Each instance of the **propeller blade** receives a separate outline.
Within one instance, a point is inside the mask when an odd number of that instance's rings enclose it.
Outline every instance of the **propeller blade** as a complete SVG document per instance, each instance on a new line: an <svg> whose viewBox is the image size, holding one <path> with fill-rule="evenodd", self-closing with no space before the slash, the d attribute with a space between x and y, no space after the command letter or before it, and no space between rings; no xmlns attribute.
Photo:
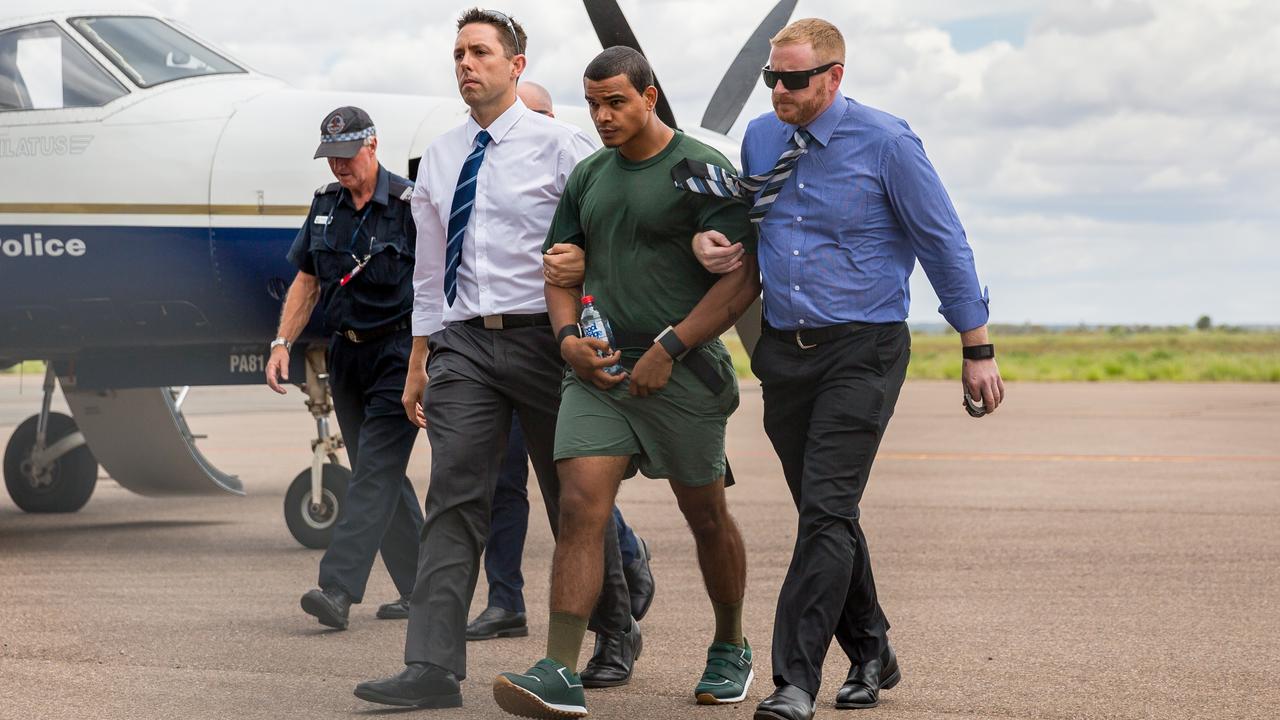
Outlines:
<svg viewBox="0 0 1280 720"><path fill-rule="evenodd" d="M778 33L789 21L799 0L780 0L761 23L744 45L726 72L714 93L701 120L701 127L722 134L727 133L736 121L758 81L760 69L767 63L770 50L769 39Z"/></svg>
<svg viewBox="0 0 1280 720"><path fill-rule="evenodd" d="M619 45L630 47L644 54L626 18L616 0L584 0L584 5L603 48ZM656 110L658 117L671 128L678 128L675 118L665 94L656 78L656 71L654 84L658 91Z"/></svg>

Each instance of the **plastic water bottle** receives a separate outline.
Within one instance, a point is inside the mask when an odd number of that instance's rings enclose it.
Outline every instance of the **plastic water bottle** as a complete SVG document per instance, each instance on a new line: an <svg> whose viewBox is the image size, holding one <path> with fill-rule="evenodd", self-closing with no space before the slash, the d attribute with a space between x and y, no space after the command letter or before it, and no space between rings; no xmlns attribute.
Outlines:
<svg viewBox="0 0 1280 720"><path fill-rule="evenodd" d="M611 328L608 321L594 306L594 296L585 294L581 299L583 307L579 322L582 336L604 340L609 344L610 352L597 351L598 357L606 357L616 349ZM624 372L623 365L616 363L603 369L607 374L616 375Z"/></svg>

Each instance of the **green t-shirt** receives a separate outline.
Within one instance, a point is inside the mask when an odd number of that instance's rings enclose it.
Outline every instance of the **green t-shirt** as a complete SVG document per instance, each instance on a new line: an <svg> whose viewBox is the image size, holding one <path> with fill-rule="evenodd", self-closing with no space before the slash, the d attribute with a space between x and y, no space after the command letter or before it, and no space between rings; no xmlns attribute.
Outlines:
<svg viewBox="0 0 1280 720"><path fill-rule="evenodd" d="M544 244L544 251L557 243L571 243L584 248L586 255L584 293L594 295L596 308L617 328L633 332L657 332L684 319L721 276L705 271L692 252L691 239L696 232L715 229L734 242L742 242L747 253L756 253L757 232L747 216L747 206L735 200L693 193L675 186L670 169L687 157L733 170L727 159L714 149L678 131L660 154L641 162L628 161L615 149L603 148L579 163L569 177Z"/></svg>

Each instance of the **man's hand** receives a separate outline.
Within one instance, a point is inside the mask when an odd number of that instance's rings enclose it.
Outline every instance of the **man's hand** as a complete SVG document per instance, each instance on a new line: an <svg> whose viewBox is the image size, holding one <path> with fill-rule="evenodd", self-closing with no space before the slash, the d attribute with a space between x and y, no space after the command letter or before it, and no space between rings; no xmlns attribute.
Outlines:
<svg viewBox="0 0 1280 720"><path fill-rule="evenodd" d="M547 283L556 286L570 288L582 285L585 274L585 252L581 247L567 243L556 243L544 255L544 277Z"/></svg>
<svg viewBox="0 0 1280 720"><path fill-rule="evenodd" d="M963 387L973 399L981 399L987 413L994 413L1003 400L1004 394L1004 387L995 358L980 360L963 359L962 376Z"/></svg>
<svg viewBox="0 0 1280 720"><path fill-rule="evenodd" d="M424 367L410 367L406 377L405 386L402 396L402 404L410 422L420 428L426 429L426 423L422 403L424 393L428 383L428 376Z"/></svg>
<svg viewBox="0 0 1280 720"><path fill-rule="evenodd" d="M604 357L597 356L597 351L609 353L609 346L607 341L597 338L585 337L581 338L569 336L562 340L560 348L562 357L580 377L588 381L601 390L607 390L626 379L627 373L612 375L605 372L604 368L611 366L620 361L621 354L617 350Z"/></svg>
<svg viewBox="0 0 1280 720"><path fill-rule="evenodd" d="M744 249L741 243L731 243L727 237L718 231L708 230L694 234L692 241L692 248L696 257L706 270L716 274L725 274L733 271L741 267Z"/></svg>
<svg viewBox="0 0 1280 720"><path fill-rule="evenodd" d="M269 360L265 371L267 383L271 389L280 394L286 394L287 390L280 383L288 381L289 357L289 351L281 344L271 349Z"/></svg>
<svg viewBox="0 0 1280 720"><path fill-rule="evenodd" d="M656 343L645 352L636 365L631 374L631 379L629 391L631 395L638 397L647 397L661 390L668 383L673 367L673 360L662 346Z"/></svg>

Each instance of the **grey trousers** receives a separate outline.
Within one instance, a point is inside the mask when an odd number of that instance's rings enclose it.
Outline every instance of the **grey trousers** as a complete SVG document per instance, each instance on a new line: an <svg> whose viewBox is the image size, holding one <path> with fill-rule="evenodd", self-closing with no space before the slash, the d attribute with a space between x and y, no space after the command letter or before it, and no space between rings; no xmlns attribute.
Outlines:
<svg viewBox="0 0 1280 720"><path fill-rule="evenodd" d="M486 330L456 323L429 337L428 387L423 401L432 461L415 587L411 596L405 651L405 663L427 662L448 669L461 679L466 675L465 626L489 529L491 503L513 409L519 418L553 533L558 533L559 482L553 457L553 444L564 368L555 339L548 327ZM630 628L630 602L612 519L604 534L605 577L602 592L588 627L595 632L616 633Z"/></svg>

